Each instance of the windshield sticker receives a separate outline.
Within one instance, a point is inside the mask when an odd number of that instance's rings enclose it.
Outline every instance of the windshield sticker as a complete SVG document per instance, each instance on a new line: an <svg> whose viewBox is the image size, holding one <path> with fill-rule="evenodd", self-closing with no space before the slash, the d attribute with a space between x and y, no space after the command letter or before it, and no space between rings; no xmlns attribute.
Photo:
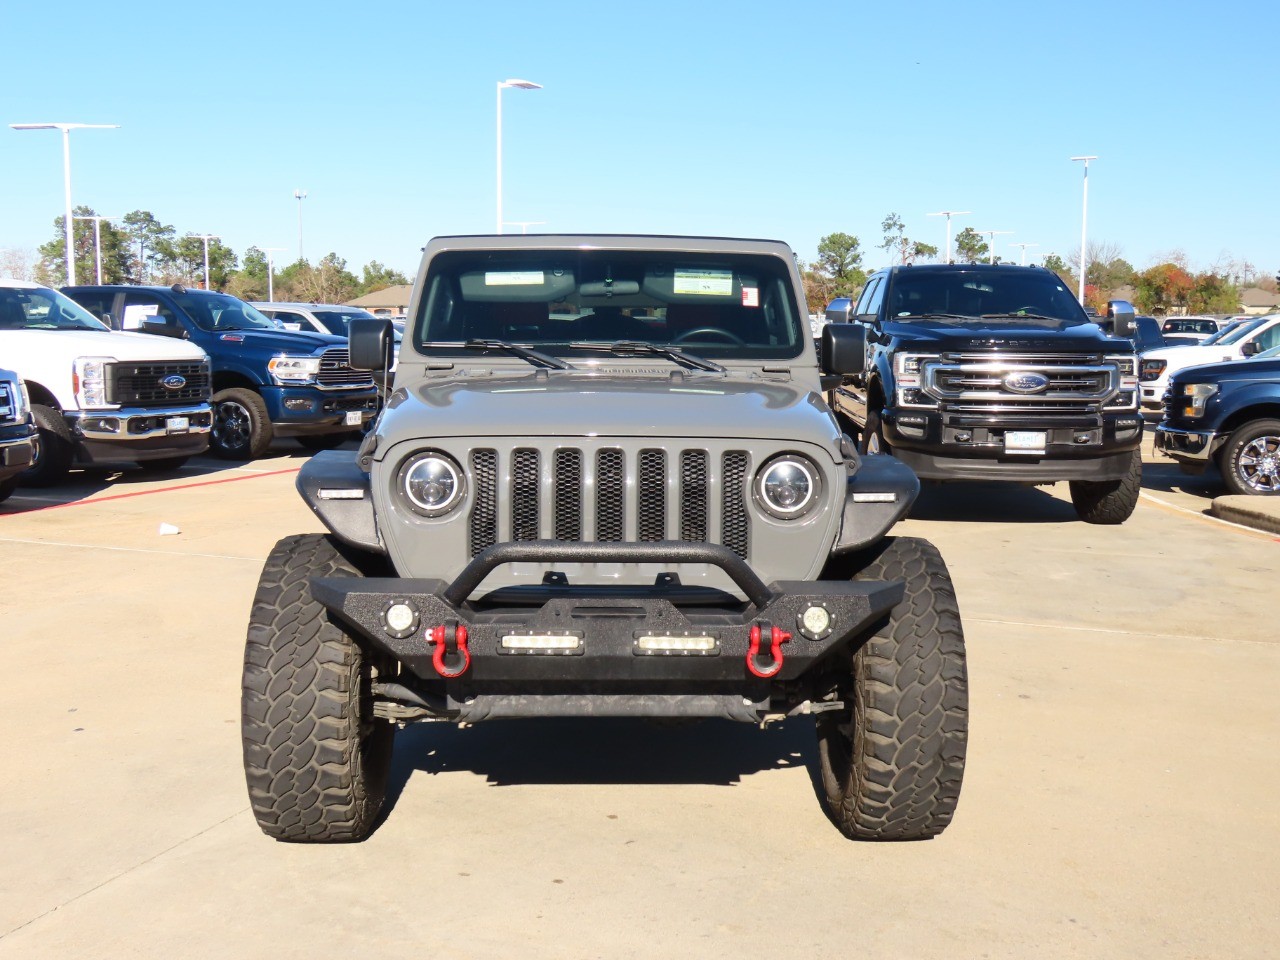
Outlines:
<svg viewBox="0 0 1280 960"><path fill-rule="evenodd" d="M742 305L745 307L759 307L759 293L757 287L750 287L744 286L742 289Z"/></svg>
<svg viewBox="0 0 1280 960"><path fill-rule="evenodd" d="M485 272L485 286L541 285L545 282L544 272L540 271L506 271L502 272Z"/></svg>
<svg viewBox="0 0 1280 960"><path fill-rule="evenodd" d="M732 296L733 276L732 271L688 269L674 271L673 290L675 294L695 295Z"/></svg>
<svg viewBox="0 0 1280 960"><path fill-rule="evenodd" d="M157 315L158 304L142 305L133 304L125 307L121 323L122 329L129 330L141 329L144 321Z"/></svg>

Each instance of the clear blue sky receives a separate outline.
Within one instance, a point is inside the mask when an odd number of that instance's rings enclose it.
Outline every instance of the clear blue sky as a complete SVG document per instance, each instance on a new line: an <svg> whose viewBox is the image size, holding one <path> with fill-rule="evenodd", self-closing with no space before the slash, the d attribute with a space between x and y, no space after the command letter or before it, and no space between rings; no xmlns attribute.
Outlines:
<svg viewBox="0 0 1280 960"><path fill-rule="evenodd" d="M309 260L335 250L355 269L372 258L412 274L425 240L438 234L493 231L495 82L527 77L546 89L504 92L505 216L547 222L535 230L743 235L784 239L809 260L820 236L840 229L861 237L868 267L884 263L879 222L892 210L904 217L909 235L941 246L945 224L924 214L943 209L975 211L955 225L1015 232L995 239L999 254L1016 258L1015 241L1037 243L1029 255L1068 254L1080 245L1081 167L1067 158L1091 153L1089 238L1114 242L1139 269L1176 247L1201 269L1228 255L1250 261L1269 275L1280 269L1280 89L1275 62L1280 16L1274 3L1246 2L1215 9L1154 3L1024 3L688 2L265 4L261 3L8 4L0 75L0 247L33 248L52 237L52 220L62 212L61 147L57 132L14 133L11 122L60 121L119 123L121 130L72 133L73 201L112 216L141 207L182 232L216 233L240 255L249 245L287 247L283 260L297 256L296 187L304 188L304 245Z"/></svg>

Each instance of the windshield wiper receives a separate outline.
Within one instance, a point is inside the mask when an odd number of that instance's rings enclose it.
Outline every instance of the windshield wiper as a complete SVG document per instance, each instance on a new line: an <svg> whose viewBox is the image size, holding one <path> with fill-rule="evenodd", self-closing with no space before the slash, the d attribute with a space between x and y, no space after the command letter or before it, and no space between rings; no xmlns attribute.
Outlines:
<svg viewBox="0 0 1280 960"><path fill-rule="evenodd" d="M916 313L903 315L893 318L897 320L908 319L945 319L968 320L976 319L971 315L964 315L955 313L941 312L928 312L926 313Z"/></svg>
<svg viewBox="0 0 1280 960"><path fill-rule="evenodd" d="M488 350L498 350L516 356L533 364L549 368L565 370L574 369L573 365L562 359L522 346L498 339L470 339L461 344L464 349L477 351Z"/></svg>
<svg viewBox="0 0 1280 960"><path fill-rule="evenodd" d="M606 349L616 355L655 355L664 357L689 368L713 372L725 372L725 368L717 363L671 346L656 344L644 341L619 340L608 344L585 342L580 341L568 344L571 348L582 349Z"/></svg>
<svg viewBox="0 0 1280 960"><path fill-rule="evenodd" d="M1064 318L1033 313L1017 312L1006 312L1002 313L986 313L981 315L981 319L1028 319L1058 321L1062 321Z"/></svg>

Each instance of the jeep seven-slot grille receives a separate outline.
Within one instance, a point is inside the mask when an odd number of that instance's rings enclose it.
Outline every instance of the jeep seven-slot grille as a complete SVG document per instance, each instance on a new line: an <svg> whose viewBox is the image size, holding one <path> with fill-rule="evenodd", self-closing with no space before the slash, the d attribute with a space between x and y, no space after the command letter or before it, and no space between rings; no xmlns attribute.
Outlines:
<svg viewBox="0 0 1280 960"><path fill-rule="evenodd" d="M345 348L332 348L322 353L320 369L316 377L316 383L323 389L348 389L373 387L372 373L352 369L349 364L349 351Z"/></svg>
<svg viewBox="0 0 1280 960"><path fill-rule="evenodd" d="M666 539L673 527L681 540L696 542L721 542L743 558L748 555L749 525L746 501L747 453L726 452L721 459L721 490L715 490L708 451L698 449L679 451L673 464L675 476L669 476L667 452L648 448L630 456L619 448L602 448L590 456L576 448L559 448L547 455L536 449L519 448L505 459L506 479L496 450L472 450L469 460L474 494L469 523L469 550L472 557L499 540L502 519L508 520L511 541L542 539L543 504L549 504L550 536L567 541L623 542L627 537L628 520L634 518L633 539L650 542ZM719 506L719 532L712 528L712 504Z"/></svg>
<svg viewBox="0 0 1280 960"><path fill-rule="evenodd" d="M197 403L211 398L211 385L208 365L201 361L191 362L167 362L145 363L117 362L107 364L107 402L127 406L160 406Z"/></svg>

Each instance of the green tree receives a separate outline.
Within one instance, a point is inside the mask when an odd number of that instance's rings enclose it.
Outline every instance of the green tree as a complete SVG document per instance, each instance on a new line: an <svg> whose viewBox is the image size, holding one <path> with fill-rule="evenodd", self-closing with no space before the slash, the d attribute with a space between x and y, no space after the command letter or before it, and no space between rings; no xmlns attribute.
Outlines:
<svg viewBox="0 0 1280 960"><path fill-rule="evenodd" d="M978 232L971 227L965 227L956 237L955 243L956 249L956 258L958 262L973 264L986 261L990 254L990 248Z"/></svg>
<svg viewBox="0 0 1280 960"><path fill-rule="evenodd" d="M374 259L362 268L363 277L359 282L354 296L359 296L385 289L394 285L400 285L409 283L408 279L399 271L386 267Z"/></svg>
<svg viewBox="0 0 1280 960"><path fill-rule="evenodd" d="M1144 313L1165 313L1176 307L1184 307L1188 304L1195 286L1195 280L1187 270L1174 262L1166 262L1152 267L1136 275L1134 281L1137 292L1135 298L1138 309Z"/></svg>
<svg viewBox="0 0 1280 960"><path fill-rule="evenodd" d="M246 301L261 301L266 299L269 290L268 279L268 259L266 253L252 245L244 254L240 268L230 277L225 291Z"/></svg>
<svg viewBox="0 0 1280 960"><path fill-rule="evenodd" d="M1067 288L1074 291L1078 284L1076 276L1064 259L1056 253L1050 253L1043 258L1042 265L1057 274Z"/></svg>
<svg viewBox="0 0 1280 960"><path fill-rule="evenodd" d="M205 241L200 237L189 232L171 243L161 243L161 256L169 258L170 266L163 278L163 283L181 282L190 286L204 286ZM237 258L233 251L215 238L208 242L208 253L210 290L224 290L237 264Z"/></svg>
<svg viewBox="0 0 1280 960"><path fill-rule="evenodd" d="M55 236L37 249L40 256L35 273L38 281L53 286L65 285L68 281L65 246L66 239L65 216L59 216L53 221ZM72 232L73 250L77 282L92 282L95 272L93 225L91 221L73 219ZM81 205L73 208L73 218L95 215L91 207Z"/></svg>
<svg viewBox="0 0 1280 960"><path fill-rule="evenodd" d="M834 283L832 297L852 296L865 284L867 276L861 267L862 255L858 237L837 231L824 237L818 243L818 263L820 271Z"/></svg>
<svg viewBox="0 0 1280 960"><path fill-rule="evenodd" d="M166 250L172 254L175 231L172 226L161 224L150 211L134 210L124 215L121 221L130 253L130 265L127 282L142 284L151 282L154 275L168 271L172 266L172 258L164 255Z"/></svg>
<svg viewBox="0 0 1280 960"><path fill-rule="evenodd" d="M1206 271L1195 276L1193 285L1188 301L1188 310L1193 313L1235 313L1240 307L1240 289L1231 279L1214 271Z"/></svg>
<svg viewBox="0 0 1280 960"><path fill-rule="evenodd" d="M304 302L329 303L343 303L354 298L360 281L346 268L346 261L333 252L322 258L314 268L308 262L300 260L280 272L277 288L279 298Z"/></svg>
<svg viewBox="0 0 1280 960"><path fill-rule="evenodd" d="M905 226L898 214L890 213L881 224L885 239L879 247L890 252L897 262L910 265L920 259L930 259L937 256L938 247L905 237Z"/></svg>

